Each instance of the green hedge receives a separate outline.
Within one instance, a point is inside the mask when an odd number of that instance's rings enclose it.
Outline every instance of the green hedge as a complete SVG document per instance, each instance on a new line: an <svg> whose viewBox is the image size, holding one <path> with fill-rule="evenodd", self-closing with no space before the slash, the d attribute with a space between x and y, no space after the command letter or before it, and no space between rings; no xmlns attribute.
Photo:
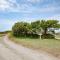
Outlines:
<svg viewBox="0 0 60 60"><path fill-rule="evenodd" d="M54 39L55 38L54 35L48 34L44 35L42 35L42 38L45 39Z"/></svg>
<svg viewBox="0 0 60 60"><path fill-rule="evenodd" d="M36 34L30 33L32 34L21 34L17 35L13 34L13 36L23 38L21 37L26 38L37 38L41 37L37 34Z"/></svg>

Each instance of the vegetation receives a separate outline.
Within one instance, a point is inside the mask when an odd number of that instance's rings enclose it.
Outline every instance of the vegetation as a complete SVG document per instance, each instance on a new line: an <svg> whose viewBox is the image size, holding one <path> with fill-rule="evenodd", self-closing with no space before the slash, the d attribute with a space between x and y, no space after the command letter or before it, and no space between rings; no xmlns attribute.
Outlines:
<svg viewBox="0 0 60 60"><path fill-rule="evenodd" d="M41 39L43 40L37 39L25 38L19 38L21 37L17 38L19 37L14 37L13 35L9 34L9 36L10 40L14 41L14 42L29 48L31 48L35 50L41 51L41 50L49 53L57 57L60 57L60 40L52 39Z"/></svg>
<svg viewBox="0 0 60 60"><path fill-rule="evenodd" d="M29 23L23 22L19 22L15 23L15 24L12 28L12 32L14 36L21 37L26 37L35 38L39 38L40 34L42 34L42 38L48 38L46 37L50 38L54 38L54 32L55 34L54 30L58 28L60 28L60 25L57 20L46 20L48 21L44 20L38 21L40 20L33 22ZM50 32L50 33L48 33L48 29ZM51 32L52 32L53 33L51 33Z"/></svg>
<svg viewBox="0 0 60 60"><path fill-rule="evenodd" d="M24 22L19 22L15 24L12 28L12 32L14 36L19 37L30 37L30 38L34 37L38 37L38 35L37 34L33 34L33 32L31 24Z"/></svg>
<svg viewBox="0 0 60 60"><path fill-rule="evenodd" d="M40 50L38 51L42 50L46 51L58 57L60 57L60 39L58 40L53 38L55 38L55 29L59 29L60 27L60 25L58 21L56 20L46 20L48 21L44 20L38 21L40 20L29 23L23 22L19 22L15 23L13 27L12 28L12 34L9 34L9 36L10 40L11 40L24 46L35 49ZM42 39L40 41L39 36L40 38L40 34L43 34L41 35ZM37 37L38 39L36 39ZM56 33L56 35L57 35L57 34ZM59 35L60 37L60 34ZM31 39L32 38L34 39ZM47 38L48 38L48 39L47 40Z"/></svg>
<svg viewBox="0 0 60 60"><path fill-rule="evenodd" d="M0 37L4 36L12 31L3 31L5 32L0 32Z"/></svg>
<svg viewBox="0 0 60 60"><path fill-rule="evenodd" d="M42 33L46 35L49 28L59 28L59 25L57 20L46 20L48 21L43 20L40 22L41 28L45 31Z"/></svg>
<svg viewBox="0 0 60 60"><path fill-rule="evenodd" d="M16 36L22 36L26 35L29 29L28 24L29 23L24 23L26 22L22 23L24 22L19 22L15 24L12 29L13 30L13 34Z"/></svg>

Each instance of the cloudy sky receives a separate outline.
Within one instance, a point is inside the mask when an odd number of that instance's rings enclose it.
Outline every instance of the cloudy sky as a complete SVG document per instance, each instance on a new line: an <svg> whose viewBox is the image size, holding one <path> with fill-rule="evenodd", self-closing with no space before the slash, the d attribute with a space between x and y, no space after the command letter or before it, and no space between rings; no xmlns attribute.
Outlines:
<svg viewBox="0 0 60 60"><path fill-rule="evenodd" d="M15 22L20 21L25 21L30 22L35 20L46 19L53 19L57 20L55 19L60 20L60 0L0 0L0 31L4 31L10 29L11 29L12 26Z"/></svg>

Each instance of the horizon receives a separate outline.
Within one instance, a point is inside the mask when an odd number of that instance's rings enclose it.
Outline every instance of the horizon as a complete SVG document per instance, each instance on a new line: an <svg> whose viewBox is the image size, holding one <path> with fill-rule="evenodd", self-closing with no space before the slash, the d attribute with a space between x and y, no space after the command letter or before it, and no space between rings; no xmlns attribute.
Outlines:
<svg viewBox="0 0 60 60"><path fill-rule="evenodd" d="M22 21L29 22L35 21L38 20L43 20L41 19L48 20L59 20L60 22L60 0L22 0L24 1L20 0L0 0L0 32L2 32L7 30L11 30L11 29L14 24L14 23Z"/></svg>

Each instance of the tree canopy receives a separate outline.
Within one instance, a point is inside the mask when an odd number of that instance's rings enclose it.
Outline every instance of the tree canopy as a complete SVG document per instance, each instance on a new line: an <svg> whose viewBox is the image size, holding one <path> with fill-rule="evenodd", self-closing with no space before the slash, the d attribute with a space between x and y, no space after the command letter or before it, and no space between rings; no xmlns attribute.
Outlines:
<svg viewBox="0 0 60 60"><path fill-rule="evenodd" d="M46 20L41 20L40 25L43 30L44 30L44 34L47 34L47 30L50 28L59 28L60 26L59 22L58 24L59 21L55 20L50 20L44 21Z"/></svg>
<svg viewBox="0 0 60 60"><path fill-rule="evenodd" d="M35 37L38 36L39 32L41 32L41 30L43 30L42 34L46 35L49 28L51 30L51 28L57 29L56 28L60 28L60 25L58 20L38 20L30 23L27 23L27 22L18 22L14 24L14 26L12 27L12 31L14 35L16 35L16 36L27 36L30 35L30 36L33 36L34 35ZM53 33L54 31L52 31ZM36 35L36 36L35 35Z"/></svg>

